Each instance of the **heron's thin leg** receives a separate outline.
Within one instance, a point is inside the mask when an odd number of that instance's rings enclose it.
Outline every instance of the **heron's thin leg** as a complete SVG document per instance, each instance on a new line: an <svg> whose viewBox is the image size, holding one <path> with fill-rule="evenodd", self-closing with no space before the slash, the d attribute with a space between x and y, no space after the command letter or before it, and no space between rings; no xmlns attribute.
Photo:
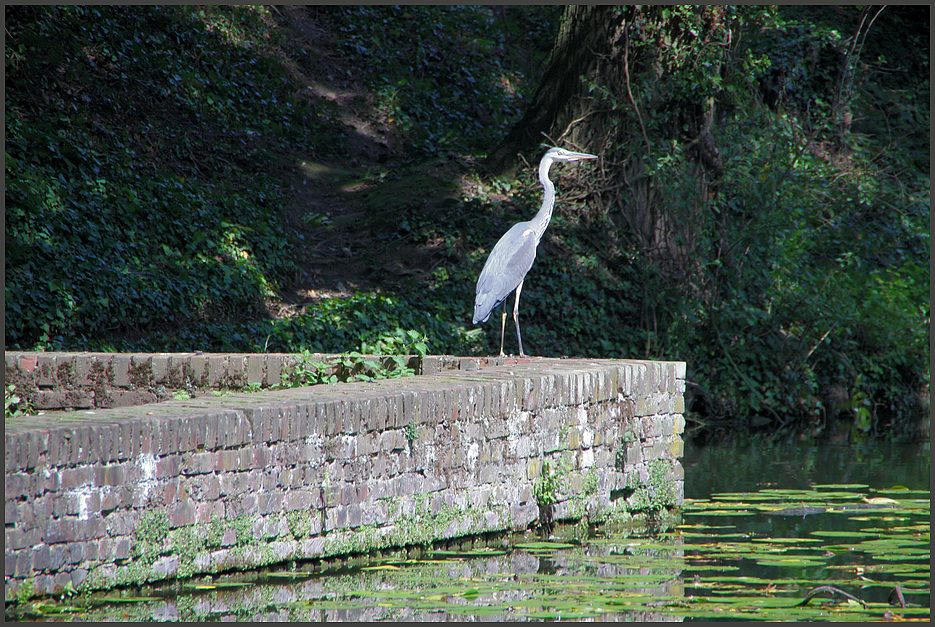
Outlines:
<svg viewBox="0 0 935 627"><path fill-rule="evenodd" d="M504 358L505 354L503 350L504 340L505 322L507 315L505 302L502 309L501 324L501 336L500 351L499 356Z"/></svg>
<svg viewBox="0 0 935 627"><path fill-rule="evenodd" d="M519 356L524 357L525 356L522 345L518 312L520 295L523 284L521 280L516 289L514 305L513 316L516 328L517 337L519 348Z"/></svg>

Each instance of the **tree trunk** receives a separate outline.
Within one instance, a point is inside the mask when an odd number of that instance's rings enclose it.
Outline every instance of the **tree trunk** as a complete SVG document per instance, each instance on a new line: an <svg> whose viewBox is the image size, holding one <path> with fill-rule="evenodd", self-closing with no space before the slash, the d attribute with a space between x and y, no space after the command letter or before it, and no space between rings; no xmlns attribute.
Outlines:
<svg viewBox="0 0 935 627"><path fill-rule="evenodd" d="M486 170L495 175L511 173L516 166L519 153L533 150L545 141L557 141L553 134L556 129L562 128L572 120L573 113L581 108L575 102L585 93L585 86L581 79L595 66L600 55L605 54L609 43L608 27L614 23L617 9L606 6L586 6L570 5L565 8L560 27L544 74L536 93L523 118L489 154L484 163Z"/></svg>

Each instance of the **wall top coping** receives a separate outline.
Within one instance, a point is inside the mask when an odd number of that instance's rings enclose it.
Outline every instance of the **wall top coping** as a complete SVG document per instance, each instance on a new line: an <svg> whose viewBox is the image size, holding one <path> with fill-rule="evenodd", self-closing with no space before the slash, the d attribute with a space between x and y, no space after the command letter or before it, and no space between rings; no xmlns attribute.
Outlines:
<svg viewBox="0 0 935 627"><path fill-rule="evenodd" d="M398 398L436 391L469 389L521 384L526 391L537 389L546 378L557 382L554 387L567 390L570 398L583 402L608 400L618 395L640 397L652 394L684 394L686 362L591 359L532 358L506 358L488 366L493 360L461 358L459 369L441 369L432 374L364 382L342 383L256 392L229 392L219 396L206 396L185 400L171 400L139 406L49 413L37 416L20 416L5 420L6 472L16 471L21 464L14 461L10 451L16 441L26 444L22 439L48 438L50 432L81 430L85 427L117 425L129 422L172 422L197 418L242 416L256 412L339 402L364 402L376 399ZM572 377L580 381L573 384L567 378ZM460 358L450 358L456 364Z"/></svg>

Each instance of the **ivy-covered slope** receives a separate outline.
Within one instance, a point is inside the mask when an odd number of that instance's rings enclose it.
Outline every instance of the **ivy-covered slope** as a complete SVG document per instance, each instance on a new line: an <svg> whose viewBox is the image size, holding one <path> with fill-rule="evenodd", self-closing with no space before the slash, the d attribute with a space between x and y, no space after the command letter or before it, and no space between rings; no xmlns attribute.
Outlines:
<svg viewBox="0 0 935 627"><path fill-rule="evenodd" d="M296 146L325 144L318 114L294 95L295 89L269 41L275 30L266 13L241 7L207 15L190 7L7 6L6 89L6 341L8 347L122 348L171 345L159 336L177 337L178 347L197 348L184 327L260 317L264 300L293 266L294 245L276 222L284 197L275 174L279 160ZM232 338L221 342L232 348L239 342Z"/></svg>

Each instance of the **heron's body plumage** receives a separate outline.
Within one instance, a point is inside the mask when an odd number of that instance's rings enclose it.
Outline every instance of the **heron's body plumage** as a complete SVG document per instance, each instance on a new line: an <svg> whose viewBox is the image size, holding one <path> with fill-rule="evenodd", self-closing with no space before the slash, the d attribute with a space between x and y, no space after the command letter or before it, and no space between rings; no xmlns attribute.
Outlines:
<svg viewBox="0 0 935 627"><path fill-rule="evenodd" d="M478 279L473 323L486 322L491 312L513 292L525 276L534 262L538 243L534 230L530 228L531 222L523 222L515 225L504 234L494 247Z"/></svg>

